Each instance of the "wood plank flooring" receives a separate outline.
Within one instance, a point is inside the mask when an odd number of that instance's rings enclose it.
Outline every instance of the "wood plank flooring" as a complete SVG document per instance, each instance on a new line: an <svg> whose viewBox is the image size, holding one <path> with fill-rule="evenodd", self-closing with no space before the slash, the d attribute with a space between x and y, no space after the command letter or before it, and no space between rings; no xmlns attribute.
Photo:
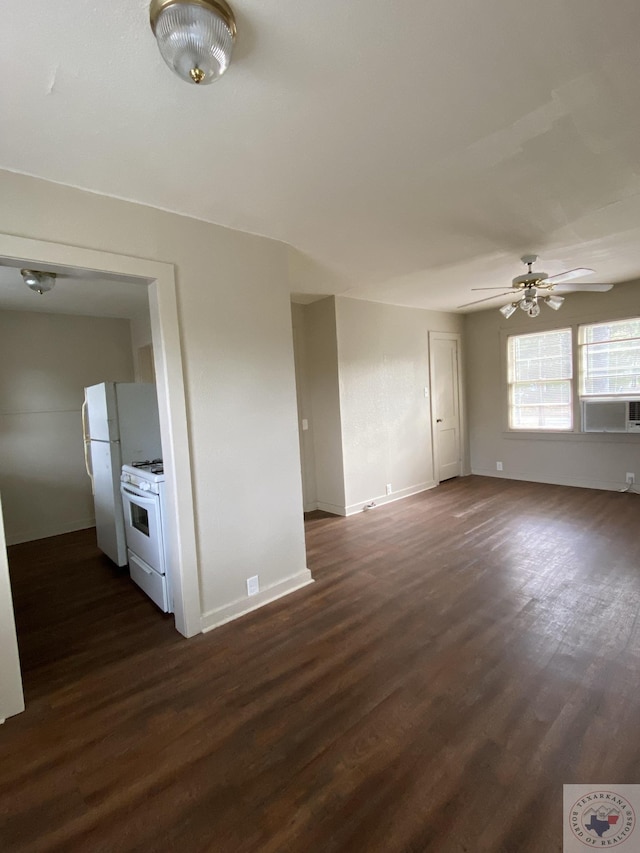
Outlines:
<svg viewBox="0 0 640 853"><path fill-rule="evenodd" d="M186 642L143 595L94 548L92 530L10 548L10 559L28 711L0 726L0 850L4 853L118 853L180 851L184 853L427 853L551 853L562 850L562 784L640 783L640 496L470 477L348 519L313 514L306 522L308 561L316 583L216 631Z"/></svg>

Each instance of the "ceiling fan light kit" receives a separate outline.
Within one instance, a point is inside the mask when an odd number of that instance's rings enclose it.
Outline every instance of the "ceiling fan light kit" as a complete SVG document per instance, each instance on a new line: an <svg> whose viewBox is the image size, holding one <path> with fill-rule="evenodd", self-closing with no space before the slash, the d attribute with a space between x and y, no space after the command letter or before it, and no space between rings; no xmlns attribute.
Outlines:
<svg viewBox="0 0 640 853"><path fill-rule="evenodd" d="M518 302L508 303L499 309L500 313L507 319L508 319L514 314L518 307Z"/></svg>
<svg viewBox="0 0 640 853"><path fill-rule="evenodd" d="M220 78L228 68L236 35L236 24L232 8L223 0L152 0L149 10L151 27L157 41L160 52L167 65L184 81L198 85L209 84Z"/></svg>
<svg viewBox="0 0 640 853"><path fill-rule="evenodd" d="M537 260L537 255L525 255L520 259L528 268L527 273L517 276L512 280L511 291L519 294L516 300L501 306L498 310L508 320L519 306L530 317L534 318L540 315L542 302L555 311L559 310L566 299L553 291L558 284L566 291L580 291L603 292L610 290L613 284L591 283L565 284L573 280L592 274L594 270L586 268L576 268L550 277L546 272L532 272L532 266ZM499 287L478 287L471 290L503 290L502 295L507 296L510 291ZM458 307L464 308L497 298L491 296Z"/></svg>
<svg viewBox="0 0 640 853"><path fill-rule="evenodd" d="M535 290L532 292L527 291L519 303L519 307L530 317L537 317L540 313L540 308Z"/></svg>
<svg viewBox="0 0 640 853"><path fill-rule="evenodd" d="M559 310L565 300L564 297L563 297L554 294L544 297L544 301L548 306L554 310Z"/></svg>
<svg viewBox="0 0 640 853"><path fill-rule="evenodd" d="M55 284L56 274L25 269L21 269L21 274L26 285L32 290L40 295L53 289Z"/></svg>

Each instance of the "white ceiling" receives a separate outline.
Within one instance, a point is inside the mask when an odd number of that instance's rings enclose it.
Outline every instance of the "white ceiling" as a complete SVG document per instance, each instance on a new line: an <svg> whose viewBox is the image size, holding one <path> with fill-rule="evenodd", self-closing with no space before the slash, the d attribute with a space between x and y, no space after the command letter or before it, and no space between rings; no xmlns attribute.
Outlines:
<svg viewBox="0 0 640 853"><path fill-rule="evenodd" d="M25 311L119 318L145 321L149 316L148 299L148 289L145 283L103 278L87 272L58 269L54 289L41 295L31 290L25 285L18 268L2 265L7 263L0 259L0 310Z"/></svg>
<svg viewBox="0 0 640 853"><path fill-rule="evenodd" d="M517 258L525 252L538 252L549 274L575 266L596 267L599 282L640 278L640 5L636 0L406 0L402 3L355 0L278 0L232 0L240 34L230 70L218 83L201 88L184 84L163 64L148 26L148 0L57 0L4 0L0 44L1 95L0 167L159 207L284 241L295 248L296 291L318 294L332 292L407 305L450 310L474 297L470 287L501 285L523 271Z"/></svg>

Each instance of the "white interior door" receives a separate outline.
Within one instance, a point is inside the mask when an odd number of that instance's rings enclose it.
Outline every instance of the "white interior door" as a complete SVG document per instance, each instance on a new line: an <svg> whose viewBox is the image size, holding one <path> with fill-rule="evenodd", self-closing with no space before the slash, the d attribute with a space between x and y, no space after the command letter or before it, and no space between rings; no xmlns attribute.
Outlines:
<svg viewBox="0 0 640 853"><path fill-rule="evenodd" d="M460 475L462 470L459 362L459 339L457 335L441 333L430 333L430 356L432 399L432 412L434 447L434 468L438 482Z"/></svg>

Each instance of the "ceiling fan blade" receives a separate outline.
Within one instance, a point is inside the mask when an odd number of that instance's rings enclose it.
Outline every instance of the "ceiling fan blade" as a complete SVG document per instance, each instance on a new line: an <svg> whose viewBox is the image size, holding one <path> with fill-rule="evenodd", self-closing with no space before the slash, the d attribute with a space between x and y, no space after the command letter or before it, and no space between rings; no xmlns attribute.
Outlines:
<svg viewBox="0 0 640 853"><path fill-rule="evenodd" d="M595 270L587 268L576 268L547 278L544 282L554 284L571 280L593 274Z"/></svg>
<svg viewBox="0 0 640 853"><path fill-rule="evenodd" d="M457 307L458 309L466 307L488 301L497 299L500 295L504 296L511 295L511 291L506 291L501 294L497 294L493 296L488 297L458 306Z"/></svg>
<svg viewBox="0 0 640 853"><path fill-rule="evenodd" d="M580 291L607 292L613 288L613 284L601 283L577 283L573 284L569 283L562 283L560 284L554 284L552 290L556 293L567 293Z"/></svg>
<svg viewBox="0 0 640 853"><path fill-rule="evenodd" d="M470 289L473 291L488 290L500 290L504 291L506 287L475 287ZM513 288L511 289L515 292L520 292L521 288Z"/></svg>

